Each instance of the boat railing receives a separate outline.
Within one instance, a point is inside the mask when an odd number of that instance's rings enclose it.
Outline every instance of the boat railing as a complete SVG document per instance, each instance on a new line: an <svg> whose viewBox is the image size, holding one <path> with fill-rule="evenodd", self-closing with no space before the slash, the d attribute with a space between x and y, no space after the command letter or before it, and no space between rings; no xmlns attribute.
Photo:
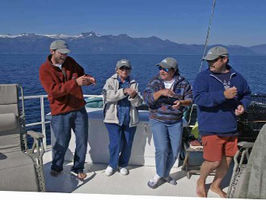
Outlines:
<svg viewBox="0 0 266 200"><path fill-rule="evenodd" d="M42 133L44 136L43 140L44 148L47 149L47 147L50 147L50 145L47 145L46 125L46 124L50 124L50 120L46 120L45 107L45 99L49 98L48 97L48 95L34 95L32 96L24 96L24 100L27 101L25 100L39 99L40 103L40 107L41 113L40 112L41 117L41 121L34 122L30 123L26 123L25 126L27 127L40 126L41 124L41 129ZM83 95L85 98L90 97L99 97L102 95L89 95L85 94ZM20 97L20 100L22 100L22 97ZM27 107L24 108L27 110Z"/></svg>
<svg viewBox="0 0 266 200"><path fill-rule="evenodd" d="M46 128L46 124L49 124L50 122L51 121L47 120L45 110L45 99L49 98L48 97L48 95L34 95L32 96L24 96L24 100L26 100L39 99L40 103L40 107L41 111L40 116L41 114L41 121L34 122L30 123L26 123L26 127L30 127L37 126L41 125L41 130L44 135L44 137L43 141L45 149L49 146L51 145L47 145ZM252 96L252 100L256 102L261 104L266 105L265 101L266 99L266 95L264 94L253 94ZM84 96L85 98L90 97L102 97L102 95L92 95L84 94ZM139 107L140 110L145 110L147 106L145 105ZM245 119L248 116L244 116ZM22 97L20 97L20 99L21 101ZM262 111L265 112L265 109ZM257 112L256 112L257 114L259 113ZM255 106L251 107L252 108ZM27 106L26 109L27 111Z"/></svg>

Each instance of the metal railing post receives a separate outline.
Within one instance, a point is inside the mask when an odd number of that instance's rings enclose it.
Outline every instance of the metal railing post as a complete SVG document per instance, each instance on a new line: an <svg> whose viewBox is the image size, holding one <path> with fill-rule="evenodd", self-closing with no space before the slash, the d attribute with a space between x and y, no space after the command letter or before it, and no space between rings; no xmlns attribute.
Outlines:
<svg viewBox="0 0 266 200"><path fill-rule="evenodd" d="M44 148L46 149L47 145L46 138L46 132L45 117L44 102L44 97L43 95L41 96L40 97L41 113L41 120L42 132L44 136L43 141Z"/></svg>

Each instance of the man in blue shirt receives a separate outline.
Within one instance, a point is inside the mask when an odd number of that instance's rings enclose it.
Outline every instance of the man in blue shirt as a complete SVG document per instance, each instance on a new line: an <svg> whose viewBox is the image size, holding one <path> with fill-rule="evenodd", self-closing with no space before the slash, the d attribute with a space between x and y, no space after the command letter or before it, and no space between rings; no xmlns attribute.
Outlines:
<svg viewBox="0 0 266 200"><path fill-rule="evenodd" d="M220 185L227 172L230 163L237 150L237 137L238 133L237 128L237 116L243 114L250 102L250 89L245 79L229 65L229 55L227 49L221 46L217 46L210 49L204 59L208 62L209 68L206 70L199 73L194 81L193 90L193 98L198 107L198 113L199 131L202 137L203 151L203 155L204 161L201 167L200 173L200 177L197 182L197 195L201 197L207 197L207 193L205 187L205 182L207 177L211 171L216 170L214 180L210 187L210 189L221 197L226 197L226 193L221 190Z"/></svg>

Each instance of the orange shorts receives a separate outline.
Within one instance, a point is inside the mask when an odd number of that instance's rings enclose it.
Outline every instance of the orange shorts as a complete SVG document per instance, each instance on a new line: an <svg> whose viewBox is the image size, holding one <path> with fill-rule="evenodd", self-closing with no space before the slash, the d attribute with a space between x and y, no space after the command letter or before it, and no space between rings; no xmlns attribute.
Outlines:
<svg viewBox="0 0 266 200"><path fill-rule="evenodd" d="M232 157L235 155L238 149L237 145L237 141L238 141L236 136L222 137L215 135L210 135L206 136L202 136L203 152L203 157L205 160L214 162L215 161L221 161L223 156Z"/></svg>

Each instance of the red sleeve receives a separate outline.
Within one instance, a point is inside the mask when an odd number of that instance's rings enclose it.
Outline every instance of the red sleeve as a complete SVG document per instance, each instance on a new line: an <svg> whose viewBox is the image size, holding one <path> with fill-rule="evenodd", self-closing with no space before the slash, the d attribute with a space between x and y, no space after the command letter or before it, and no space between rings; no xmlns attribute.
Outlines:
<svg viewBox="0 0 266 200"><path fill-rule="evenodd" d="M79 77L85 74L84 70L73 58L69 57L67 58L69 58L69 62L72 63L70 64L75 66L75 67L76 73L77 71L78 77Z"/></svg>
<svg viewBox="0 0 266 200"><path fill-rule="evenodd" d="M78 77L79 77L85 74L84 70L73 58L69 57L68 57L70 62L75 66L76 71L78 75ZM86 76L94 78L92 75L86 74ZM93 83L89 83L87 86L92 84Z"/></svg>

